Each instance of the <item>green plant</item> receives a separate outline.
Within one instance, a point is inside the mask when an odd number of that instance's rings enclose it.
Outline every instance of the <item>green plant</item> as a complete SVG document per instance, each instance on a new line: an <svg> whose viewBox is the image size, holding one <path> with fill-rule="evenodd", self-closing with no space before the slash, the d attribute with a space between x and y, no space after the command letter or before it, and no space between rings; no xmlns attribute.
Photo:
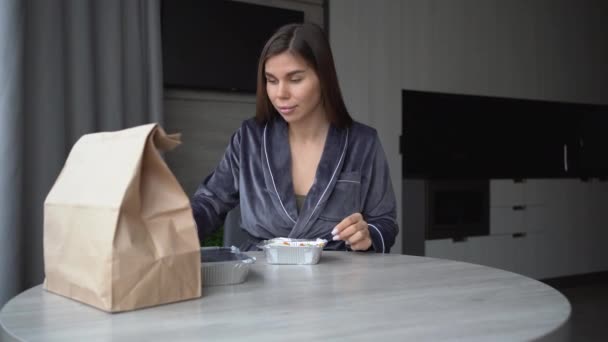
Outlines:
<svg viewBox="0 0 608 342"><path fill-rule="evenodd" d="M223 236L224 228L222 225L218 230L209 236L205 238L202 244L202 247L213 246L223 246Z"/></svg>

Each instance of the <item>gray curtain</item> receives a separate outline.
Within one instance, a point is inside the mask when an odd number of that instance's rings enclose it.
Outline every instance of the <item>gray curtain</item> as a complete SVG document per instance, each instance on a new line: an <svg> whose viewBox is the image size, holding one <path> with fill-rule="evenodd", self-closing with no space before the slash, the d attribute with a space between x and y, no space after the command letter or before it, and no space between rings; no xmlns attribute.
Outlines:
<svg viewBox="0 0 608 342"><path fill-rule="evenodd" d="M21 103L19 96L22 86L22 36L23 6L19 0L0 0L0 306L20 289L21 270L19 262L20 240L20 215L19 211L21 200L22 169L21 164L23 150L21 141L22 113Z"/></svg>
<svg viewBox="0 0 608 342"><path fill-rule="evenodd" d="M160 0L0 0L0 80L0 109L2 117L0 124L1 153L0 186L0 306L20 291L41 283L44 277L42 236L43 202L61 169L69 151L79 136L91 132L116 130L150 122L162 122L162 84L160 36Z"/></svg>

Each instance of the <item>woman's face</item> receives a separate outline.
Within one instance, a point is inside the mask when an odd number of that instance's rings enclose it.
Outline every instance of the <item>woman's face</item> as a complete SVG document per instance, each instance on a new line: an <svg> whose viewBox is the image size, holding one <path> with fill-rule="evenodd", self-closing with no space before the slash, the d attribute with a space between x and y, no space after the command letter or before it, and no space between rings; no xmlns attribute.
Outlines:
<svg viewBox="0 0 608 342"><path fill-rule="evenodd" d="M265 64L266 89L269 99L275 108L279 113L288 123L299 122L317 115L325 115L321 101L321 94L320 83L316 73L313 68L309 66L303 58L296 54L288 52L284 52L268 59Z"/></svg>

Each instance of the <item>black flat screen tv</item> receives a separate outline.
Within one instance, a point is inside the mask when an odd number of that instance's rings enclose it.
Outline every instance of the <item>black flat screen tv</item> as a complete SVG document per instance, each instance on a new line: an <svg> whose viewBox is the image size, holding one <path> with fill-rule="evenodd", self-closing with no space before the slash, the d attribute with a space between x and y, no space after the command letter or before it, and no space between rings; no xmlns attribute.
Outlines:
<svg viewBox="0 0 608 342"><path fill-rule="evenodd" d="M215 0L163 0L161 4L161 25L164 87L248 93L255 93L258 59L265 42L280 26L291 23L304 21L303 11L298 11L233 1Z"/></svg>
<svg viewBox="0 0 608 342"><path fill-rule="evenodd" d="M404 178L451 179L481 179L568 178L607 177L608 170L608 106L604 105L458 94L422 91L404 90L402 94L403 118L403 134L402 145Z"/></svg>

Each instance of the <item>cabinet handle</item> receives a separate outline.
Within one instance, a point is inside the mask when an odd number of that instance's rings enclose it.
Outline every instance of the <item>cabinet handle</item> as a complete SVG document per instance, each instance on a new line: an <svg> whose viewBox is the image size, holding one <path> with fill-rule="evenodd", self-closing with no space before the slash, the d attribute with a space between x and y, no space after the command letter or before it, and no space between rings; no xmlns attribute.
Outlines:
<svg viewBox="0 0 608 342"><path fill-rule="evenodd" d="M512 234L512 237L515 238L521 238L526 237L527 234L524 232L518 232L520 233L516 233Z"/></svg>
<svg viewBox="0 0 608 342"><path fill-rule="evenodd" d="M526 208L526 206L524 205L516 205L512 207L512 210L517 211L525 210Z"/></svg>
<svg viewBox="0 0 608 342"><path fill-rule="evenodd" d="M568 172L568 148L567 144L564 144L563 149L563 153L564 171L567 172Z"/></svg>

